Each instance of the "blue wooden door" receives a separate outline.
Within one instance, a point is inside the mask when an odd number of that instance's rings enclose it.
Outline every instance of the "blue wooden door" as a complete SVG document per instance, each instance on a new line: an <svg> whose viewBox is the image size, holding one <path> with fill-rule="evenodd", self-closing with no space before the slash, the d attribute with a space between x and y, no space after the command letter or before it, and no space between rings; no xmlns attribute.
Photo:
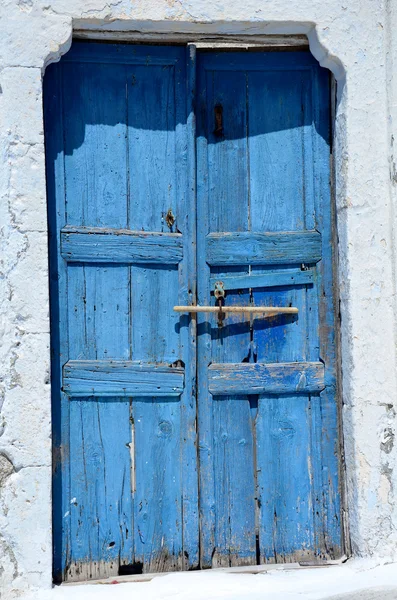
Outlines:
<svg viewBox="0 0 397 600"><path fill-rule="evenodd" d="M77 43L65 57L47 70L45 81L45 121L50 243L54 474L54 575L57 580L80 580L124 574L337 557L341 554L332 254L332 219L330 197L328 76L308 53L201 53L196 60L193 48ZM223 305L297 307L298 315L248 318L246 313L226 314L223 320L208 314L175 313L174 305L215 305L218 281L224 291Z"/></svg>
<svg viewBox="0 0 397 600"><path fill-rule="evenodd" d="M55 450L54 508L55 574L57 579L75 580L146 571L165 571L195 567L198 563L197 472L195 438L195 335L187 316L180 320L172 306L189 302L195 283L194 255L191 248L195 225L194 197L187 180L189 147L187 115L186 56L184 48L86 44L76 44L60 63L49 67L46 77L46 130L51 242L54 446Z"/></svg>
<svg viewBox="0 0 397 600"><path fill-rule="evenodd" d="M297 307L299 313L258 318L242 312L227 316L220 328L216 317L198 315L198 398L200 469L201 567L221 566L334 558L342 553L339 497L333 264L330 177L329 76L308 53L223 53L203 53L198 60L197 202L198 246L198 302L202 305L215 304L215 285L223 284L225 306Z"/></svg>

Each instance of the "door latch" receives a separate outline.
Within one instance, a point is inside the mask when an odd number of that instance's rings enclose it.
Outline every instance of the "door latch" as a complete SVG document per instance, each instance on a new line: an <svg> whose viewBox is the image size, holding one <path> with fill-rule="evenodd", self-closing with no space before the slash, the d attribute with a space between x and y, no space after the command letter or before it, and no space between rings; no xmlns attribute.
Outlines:
<svg viewBox="0 0 397 600"><path fill-rule="evenodd" d="M225 297L224 283L221 281L216 281L214 287L214 294L216 299L223 298Z"/></svg>
<svg viewBox="0 0 397 600"><path fill-rule="evenodd" d="M217 306L174 306L174 311L178 312L197 313L218 313L218 326L223 327L223 321L227 313L246 313L254 315L266 315L272 317L279 314L298 314L299 310L298 308L289 306L287 307L273 306L224 306L224 300L226 293L224 287L224 283L221 281L217 281L214 286L214 295L216 300Z"/></svg>
<svg viewBox="0 0 397 600"><path fill-rule="evenodd" d="M222 311L222 307L224 302L225 294L224 285L222 281L216 281L214 287L214 295L216 300L219 307L218 318L218 327L223 327L223 321L225 317L225 313Z"/></svg>

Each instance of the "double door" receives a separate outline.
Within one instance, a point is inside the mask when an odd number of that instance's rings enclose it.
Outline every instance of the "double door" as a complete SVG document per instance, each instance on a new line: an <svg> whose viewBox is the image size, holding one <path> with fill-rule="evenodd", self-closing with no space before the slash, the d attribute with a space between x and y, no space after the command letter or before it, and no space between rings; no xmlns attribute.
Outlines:
<svg viewBox="0 0 397 600"><path fill-rule="evenodd" d="M330 179L329 78L307 52L196 52L194 47L75 43L70 52L47 70L45 81L45 121L50 241L54 469L54 573L56 580L82 580L125 574L337 558L342 552L339 494L332 225Z"/></svg>

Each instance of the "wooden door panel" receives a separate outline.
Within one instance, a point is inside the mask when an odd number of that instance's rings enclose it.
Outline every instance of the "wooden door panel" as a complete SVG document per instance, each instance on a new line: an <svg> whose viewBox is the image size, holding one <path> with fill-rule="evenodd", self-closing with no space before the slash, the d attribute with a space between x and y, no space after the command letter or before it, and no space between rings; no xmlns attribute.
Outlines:
<svg viewBox="0 0 397 600"><path fill-rule="evenodd" d="M198 275L200 304L215 304L214 285L221 280L226 291L224 304L241 306L296 307L299 314L250 318L247 313L225 317L223 327L218 327L216 316L202 316L198 337L200 437L203 457L200 474L202 519L206 529L202 534L202 561L217 564L219 536L223 535L223 564L244 564L246 537L253 541L250 560L261 562L282 562L334 558L342 553L338 491L335 374L334 306L333 302L329 149L329 99L328 76L308 54L232 53L204 53L199 57L198 190ZM233 553L228 551L226 527L230 532L232 498L240 494L240 522L247 526ZM219 477L220 464L226 463L226 442L241 430L238 455L246 470L239 469L239 459L230 450L230 459L237 465L232 478ZM217 520L218 506L212 511L212 493L222 498L223 513L230 519ZM256 503L248 504L240 486L243 481Z"/></svg>
<svg viewBox="0 0 397 600"><path fill-rule="evenodd" d="M70 455L68 470L69 474L69 487L68 508L63 515L64 535L68 544L68 561L65 565L64 580L87 580L118 575L121 566L130 564L134 546L134 539L132 534L133 510L132 484L130 455L131 433L130 419L131 411L131 400L114 397L98 398L85 397L69 400L70 438L68 448Z"/></svg>
<svg viewBox="0 0 397 600"><path fill-rule="evenodd" d="M312 133L312 94L313 78L311 69L302 66L298 69L283 69L263 72L255 71L247 74L249 114L249 136L248 140L250 163L250 208L252 223L252 231L262 232L289 231L303 231L314 229L313 159L311 139Z"/></svg>
<svg viewBox="0 0 397 600"><path fill-rule="evenodd" d="M50 67L46 76L46 102L47 170L53 282L52 309L53 344L54 442L59 461L55 466L54 493L58 503L54 557L55 578L73 580L152 571L164 571L197 566L198 531L197 484L194 427L195 416L194 373L195 368L193 323L182 327L172 306L187 302L193 289L194 261L191 243L195 220L193 191L186 186L190 141L187 131L186 50L182 48L77 43L58 64Z"/></svg>
<svg viewBox="0 0 397 600"><path fill-rule="evenodd" d="M259 533L261 562L289 562L311 560L318 556L314 534L313 519L314 514L312 473L317 473L321 467L312 446L312 424L310 420L311 410L310 403L306 395L264 396L260 395L258 406L257 434L258 446L258 490L261 501L261 508L259 512ZM322 511L321 501L316 506Z"/></svg>
<svg viewBox="0 0 397 600"><path fill-rule="evenodd" d="M63 154L65 188L64 193L65 224L76 226L115 228L128 228L128 179L126 175L126 165L128 158L128 144L126 110L126 84L127 71L124 65L113 64L112 68L91 56L88 63L78 59L78 51L75 47L63 58L59 79L59 104L58 114L63 132L63 143L59 140L57 150ZM51 93L56 94L55 88Z"/></svg>
<svg viewBox="0 0 397 600"><path fill-rule="evenodd" d="M150 85L148 85L148 65L136 66L129 75L128 114L129 133L128 144L128 165L130 192L130 217L131 229L142 231L177 231L178 223L169 228L165 219L170 208L177 219L181 218L180 208L181 200L179 194L184 195L181 185L184 175L182 171L186 163L186 149L181 138L177 133L177 128L185 124L186 98L183 88L185 80L175 74L175 65L160 64L150 67Z"/></svg>
<svg viewBox="0 0 397 600"><path fill-rule="evenodd" d="M128 359L130 355L129 344L129 331L130 324L129 307L130 303L129 278L129 269L128 265L102 264L95 264L86 262L78 265L74 263L68 267L68 329L73 332L69 342L69 360L90 359L94 360L103 359Z"/></svg>
<svg viewBox="0 0 397 600"><path fill-rule="evenodd" d="M131 298L131 311L134 316L131 333L132 359L140 361L161 363L169 366L181 359L180 354L180 335L178 314L173 311L173 307L178 298L179 274L177 266L163 265L143 264L132 266L132 278L133 284ZM169 293L175 289L177 293Z"/></svg>
<svg viewBox="0 0 397 600"><path fill-rule="evenodd" d="M308 325L305 321L305 314L307 309L306 294L307 286L295 285L263 289L259 288L252 291L254 305L265 306L293 306L299 309L298 315L279 315L271 317L265 320L255 319L253 325L253 337L257 355L257 361L269 363L274 362L278 363L303 362L307 360L307 348ZM312 359L318 361L319 357L317 353L317 358Z"/></svg>
<svg viewBox="0 0 397 600"><path fill-rule="evenodd" d="M133 411L135 438L135 480L134 503L134 527L137 533L135 537L135 561L142 564L145 572L166 572L186 568L186 560L183 536L183 477L189 478L189 474L181 469L181 462L183 455L183 429L185 425L179 398L171 397L135 397L133 401Z"/></svg>

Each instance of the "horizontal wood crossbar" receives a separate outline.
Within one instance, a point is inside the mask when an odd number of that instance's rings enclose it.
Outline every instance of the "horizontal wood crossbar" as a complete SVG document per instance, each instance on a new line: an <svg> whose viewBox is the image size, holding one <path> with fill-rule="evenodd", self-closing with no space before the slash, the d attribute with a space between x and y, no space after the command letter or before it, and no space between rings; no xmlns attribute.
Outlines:
<svg viewBox="0 0 397 600"><path fill-rule="evenodd" d="M319 392L324 389L324 364L319 362L299 362L295 363L274 363L270 364L258 363L254 364L240 363L233 363L211 364L208 370L209 382L209 391L214 395L291 394L312 393Z"/></svg>
<svg viewBox="0 0 397 600"><path fill-rule="evenodd" d="M182 393L184 384L184 369L167 365L143 364L129 361L95 360L71 360L63 366L63 391L73 397L90 396L100 397L121 396L178 396Z"/></svg>
<svg viewBox="0 0 397 600"><path fill-rule="evenodd" d="M253 288L265 288L281 286L298 285L313 284L314 274L313 270L303 270L297 268L286 271L282 270L278 271L268 271L262 274L240 275L235 276L231 275L223 276L222 275L212 276L210 280L211 291L213 291L216 282L222 280L225 291L230 290L235 290Z"/></svg>
<svg viewBox="0 0 397 600"><path fill-rule="evenodd" d="M254 265L281 264L317 263L321 258L321 236L319 232L314 231L265 233L247 232L225 233L213 233L208 235L206 239L206 260L208 264L217 266L230 265L243 265L247 264Z"/></svg>
<svg viewBox="0 0 397 600"><path fill-rule="evenodd" d="M63 258L70 262L146 263L177 264L181 261L183 255L182 234L151 232L144 232L119 229L83 228L64 228L61 232L61 254Z"/></svg>

